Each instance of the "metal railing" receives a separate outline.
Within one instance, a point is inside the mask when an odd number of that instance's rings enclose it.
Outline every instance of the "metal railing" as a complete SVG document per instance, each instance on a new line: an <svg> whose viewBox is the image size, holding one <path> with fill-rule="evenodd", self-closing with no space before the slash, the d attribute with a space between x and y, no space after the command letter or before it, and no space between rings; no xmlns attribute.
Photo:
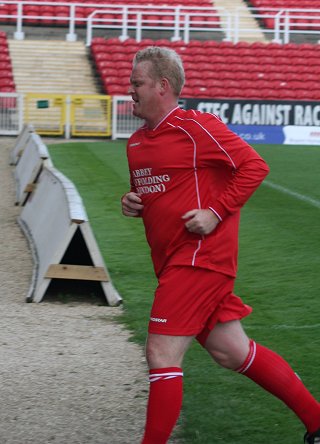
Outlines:
<svg viewBox="0 0 320 444"><path fill-rule="evenodd" d="M304 35L316 35L318 38L318 43L320 43L320 9L307 9L302 11L301 9L291 9L289 10L282 10L279 14L279 26L279 43L289 43L290 37L294 35L301 34L302 29Z"/></svg>
<svg viewBox="0 0 320 444"><path fill-rule="evenodd" d="M248 8L238 7L232 15L232 22L234 23L233 42L236 43L250 34L252 34L263 31L266 36L270 35L273 41L279 43L289 43L291 39L294 35L307 35L314 36L316 41L320 42L320 9L286 8ZM244 20L248 17L248 10L251 16L260 24L259 31L255 28L250 29L243 25Z"/></svg>
<svg viewBox="0 0 320 444"><path fill-rule="evenodd" d="M207 36L214 32L221 34L221 39L231 40L231 36L232 26L230 14L223 8L216 9L204 7L200 8L175 6L176 7L162 6L151 6L147 5L135 6L120 6L106 9L100 8L92 12L89 16L87 22L87 36L86 40L87 46L90 46L93 35L95 29L119 29L121 33L119 37L122 42L129 37L129 31L133 32L137 41L141 41L143 34L149 31L168 31L172 33L171 40L174 41L182 39L188 43L193 32L205 32Z"/></svg>
<svg viewBox="0 0 320 444"><path fill-rule="evenodd" d="M15 26L14 39L24 39L25 35L24 31L25 25L31 24L43 25L47 27L60 25L66 27L66 41L77 41L76 29L80 27L86 27L86 41L89 46L96 29L119 30L119 40L124 40L133 35L135 39L140 40L150 31L167 31L171 33L171 40L178 40L183 39L187 44L193 36L206 38L218 38L236 43L241 39L254 35L260 36L262 32L267 37L281 43L288 43L293 36L298 34L311 35L320 41L320 9L237 8L232 12L219 8L182 6L130 5L122 5L94 3L75 3L40 1L14 1L2 0L0 4L0 22ZM258 27L250 28L244 21L248 16L248 12L250 17L258 21ZM53 8L62 8L63 12L59 13L51 12L58 10ZM39 13L41 7L45 11L44 15Z"/></svg>
<svg viewBox="0 0 320 444"><path fill-rule="evenodd" d="M17 135L22 130L23 124L23 97L21 94L13 93L0 93L0 135Z"/></svg>
<svg viewBox="0 0 320 444"><path fill-rule="evenodd" d="M112 129L112 97L105 95L68 94L40 93L0 93L0 136L5 135L17 135L22 129L24 124L30 124L38 134L49 136L63 136L68 139L71 137L110 137Z"/></svg>
<svg viewBox="0 0 320 444"><path fill-rule="evenodd" d="M29 24L35 24L47 26L68 26L68 31L65 38L69 41L77 40L76 28L82 26L98 27L113 30L121 30L120 38L125 39L129 29L141 34L144 30L172 30L176 37L185 26L186 15L189 15L189 31L216 31L224 34L224 29L231 30L229 15L222 9L208 7L140 5L124 5L93 3L75 3L40 1L11 1L5 0L0 2L0 22L15 25L14 39L24 39L24 25ZM45 15L34 12L30 12L30 7L46 8ZM64 8L63 14L47 13L50 8ZM10 13L2 13L9 4L11 9ZM111 16L108 18L101 18L101 14ZM156 25L159 17L161 24Z"/></svg>

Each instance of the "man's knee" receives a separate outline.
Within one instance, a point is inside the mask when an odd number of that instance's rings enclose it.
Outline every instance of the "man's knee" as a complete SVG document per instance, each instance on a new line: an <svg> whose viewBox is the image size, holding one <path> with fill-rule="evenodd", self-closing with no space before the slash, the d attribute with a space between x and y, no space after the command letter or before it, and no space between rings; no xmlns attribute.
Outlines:
<svg viewBox="0 0 320 444"><path fill-rule="evenodd" d="M174 367L176 366L181 367L183 358L186 350L191 342L192 338L180 336L169 336L165 335L149 334L146 344L146 357L148 364L149 368L153 368Z"/></svg>
<svg viewBox="0 0 320 444"><path fill-rule="evenodd" d="M151 339L149 337L146 344L146 357L149 368L160 368L164 367L169 366L168 364L170 356L168 356L169 352L161 341L156 340L155 338Z"/></svg>
<svg viewBox="0 0 320 444"><path fill-rule="evenodd" d="M231 353L227 351L224 351L212 349L207 349L208 352L216 363L222 367L227 369L234 370L235 370L240 367L243 363L246 357L241 352L240 354L236 353Z"/></svg>
<svg viewBox="0 0 320 444"><path fill-rule="evenodd" d="M206 342L205 347L208 352L214 360L216 362L222 367L235 370L242 365L249 353L249 339L243 330L240 322L235 321L223 324L218 324L210 334Z"/></svg>

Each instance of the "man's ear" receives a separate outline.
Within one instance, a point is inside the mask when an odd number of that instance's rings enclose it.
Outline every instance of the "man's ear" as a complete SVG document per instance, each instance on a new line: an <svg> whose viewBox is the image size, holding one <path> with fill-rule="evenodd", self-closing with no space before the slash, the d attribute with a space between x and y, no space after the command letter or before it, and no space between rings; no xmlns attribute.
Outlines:
<svg viewBox="0 0 320 444"><path fill-rule="evenodd" d="M162 95L166 93L171 87L169 82L167 78L162 78L160 82L160 92Z"/></svg>

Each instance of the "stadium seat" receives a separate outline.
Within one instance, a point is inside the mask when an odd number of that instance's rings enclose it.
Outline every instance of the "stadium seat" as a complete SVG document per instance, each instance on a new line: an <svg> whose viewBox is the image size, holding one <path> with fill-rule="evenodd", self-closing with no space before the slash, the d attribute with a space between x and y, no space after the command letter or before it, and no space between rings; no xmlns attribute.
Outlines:
<svg viewBox="0 0 320 444"><path fill-rule="evenodd" d="M266 15L270 14L270 9L274 11L284 9L297 9L290 12L290 22L294 31L301 30L308 30L313 29L313 26L319 26L319 18L315 19L316 13L308 12L300 12L296 10L305 9L320 9L320 0L313 0L309 1L303 0L251 0L250 2L252 6L260 10L261 15L265 15L263 21L266 28L274 29L275 23L275 19ZM264 8L268 10L264 12Z"/></svg>
<svg viewBox="0 0 320 444"><path fill-rule="evenodd" d="M138 2L135 0L128 0L125 2L121 0L98 0L93 3L95 7L89 6L93 4L85 0L76 4L76 19L78 25L85 25L88 16L101 5L101 7L105 6L114 7L114 11L111 15L110 13L104 15L113 26L121 25L122 21L122 13L117 14L119 5L133 6L138 5L144 5L148 6L148 14L143 17L150 22L144 24L148 26L168 26L168 19L171 26L174 20L174 15L170 9L164 10L162 14L159 14L159 8L156 12L156 8L162 7L164 4L163 0L141 0ZM68 23L68 19L64 20L65 17L69 16L70 10L67 5L49 5L41 3L42 4L31 5L25 4L24 8L28 9L24 11L26 23L48 26L54 24L59 25ZM17 13L17 3L13 4L0 4L0 15L9 15L0 19L2 23L15 23L16 18L12 17ZM184 2L185 6L194 8L193 10L197 12L196 7L204 6L216 13L211 0L188 0ZM204 25L208 22L206 14L192 20L202 20ZM181 0L172 0L169 7L181 5ZM129 14L129 20L134 18L136 21L136 14ZM42 20L33 18L36 15L42 17L49 17ZM219 23L218 17L214 19L217 27ZM56 3L63 3L56 0L53 1ZM96 17L103 17L103 15L97 15ZM34 13L37 7L37 14ZM151 7L154 6L154 11ZM70 0L75 3L74 0Z"/></svg>
<svg viewBox="0 0 320 444"><path fill-rule="evenodd" d="M79 6L76 9L76 21L77 25L84 26L86 25L87 21L87 19L86 21L88 15L87 8L86 8Z"/></svg>
<svg viewBox="0 0 320 444"><path fill-rule="evenodd" d="M278 90L278 94L277 94L279 99L288 100L296 100L297 98L297 93L295 90L285 89L283 90Z"/></svg>
<svg viewBox="0 0 320 444"><path fill-rule="evenodd" d="M5 62L10 63L11 60L10 57L9 53L4 51L3 53L1 50L0 55L0 62Z"/></svg>
<svg viewBox="0 0 320 444"><path fill-rule="evenodd" d="M40 15L45 18L42 19L40 23L45 26L49 26L57 23L55 19L54 21L55 13L56 15L55 7L51 5L43 5L40 10Z"/></svg>
<svg viewBox="0 0 320 444"><path fill-rule="evenodd" d="M3 87L10 87L15 88L15 84L13 80L11 79L13 78L0 78L0 85L1 89Z"/></svg>
<svg viewBox="0 0 320 444"><path fill-rule="evenodd" d="M307 100L309 101L318 100L316 101L320 100L320 97L319 90L308 91L306 90L297 90L296 93L296 100Z"/></svg>
<svg viewBox="0 0 320 444"><path fill-rule="evenodd" d="M15 84L11 60L6 33L4 31L0 31L0 92L15 92L16 88Z"/></svg>
<svg viewBox="0 0 320 444"><path fill-rule="evenodd" d="M0 80L3 79L8 79L13 80L13 73L11 69L0 69Z"/></svg>
<svg viewBox="0 0 320 444"><path fill-rule="evenodd" d="M238 86L237 87L229 88L225 88L223 91L223 97L229 98L240 99L244 99L248 97L250 95L248 91L243 89Z"/></svg>
<svg viewBox="0 0 320 444"><path fill-rule="evenodd" d="M189 98L193 97L193 89L192 87L184 86L183 91L182 89L181 97L184 98Z"/></svg>
<svg viewBox="0 0 320 444"><path fill-rule="evenodd" d="M207 97L208 95L209 89L203 86L197 86L193 88L193 96L196 97Z"/></svg>
<svg viewBox="0 0 320 444"><path fill-rule="evenodd" d="M11 60L9 61L1 61L0 59L0 70L2 70L11 71L12 69Z"/></svg>
<svg viewBox="0 0 320 444"><path fill-rule="evenodd" d="M154 43L155 46L161 46L170 47L171 45L171 41L167 39L157 39L159 40L155 40Z"/></svg>
<svg viewBox="0 0 320 444"><path fill-rule="evenodd" d="M105 67L101 69L100 73L103 79L108 78L116 77L118 74L118 69L110 66L111 67Z"/></svg>
<svg viewBox="0 0 320 444"><path fill-rule="evenodd" d="M223 88L232 87L232 86L234 82L231 80L229 80L230 83L228 84L228 79L226 80L218 78L210 78L212 79L208 79L205 83L207 87L211 89L218 88Z"/></svg>
<svg viewBox="0 0 320 444"><path fill-rule="evenodd" d="M0 2L0 17L0 22L5 23L10 20L8 19L10 18L3 17L3 16L10 15L10 6L7 4L1 4Z"/></svg>
<svg viewBox="0 0 320 444"><path fill-rule="evenodd" d="M187 86L188 86L192 88L200 87L205 86L203 85L208 83L206 82L205 82L200 76L196 78L192 78L188 79L188 77L186 81Z"/></svg>
<svg viewBox="0 0 320 444"><path fill-rule="evenodd" d="M105 93L111 95L123 95L127 94L128 90L128 86L126 89L124 86L120 85L111 85L107 84L109 85L105 85Z"/></svg>
<svg viewBox="0 0 320 444"><path fill-rule="evenodd" d="M183 93L193 97L239 98L260 99L294 100L297 96L297 92L310 91L309 97L317 97L310 92L316 90L320 73L320 52L315 45L302 46L297 44L281 45L272 43L260 45L235 45L216 42L212 45L201 41L193 41L189 44L173 42L169 42L165 39L160 39L157 44L176 48L183 58L186 75L186 83ZM121 43L118 41L95 39L92 48L92 55L98 71L102 77L102 83L109 94L120 90L126 95L128 87L128 81L131 71L131 59L136 50L137 43L133 40ZM149 45L149 41L144 40L137 46L142 47ZM214 54L208 54L211 47ZM305 51L306 57L302 55Z"/></svg>
<svg viewBox="0 0 320 444"><path fill-rule="evenodd" d="M5 93L12 93L16 92L16 91L15 87L11 86L0 86L0 92Z"/></svg>
<svg viewBox="0 0 320 444"><path fill-rule="evenodd" d="M262 88L260 91L260 99L269 100L277 100L279 99L277 90L272 89L268 88Z"/></svg>

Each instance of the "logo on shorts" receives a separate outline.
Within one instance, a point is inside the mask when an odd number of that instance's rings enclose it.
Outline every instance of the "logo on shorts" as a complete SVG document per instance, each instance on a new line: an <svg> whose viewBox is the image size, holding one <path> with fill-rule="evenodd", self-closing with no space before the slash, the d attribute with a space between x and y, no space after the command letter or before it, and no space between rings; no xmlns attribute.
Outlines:
<svg viewBox="0 0 320 444"><path fill-rule="evenodd" d="M167 319L165 319L152 317L151 316L150 321L161 323L166 323L167 321Z"/></svg>

